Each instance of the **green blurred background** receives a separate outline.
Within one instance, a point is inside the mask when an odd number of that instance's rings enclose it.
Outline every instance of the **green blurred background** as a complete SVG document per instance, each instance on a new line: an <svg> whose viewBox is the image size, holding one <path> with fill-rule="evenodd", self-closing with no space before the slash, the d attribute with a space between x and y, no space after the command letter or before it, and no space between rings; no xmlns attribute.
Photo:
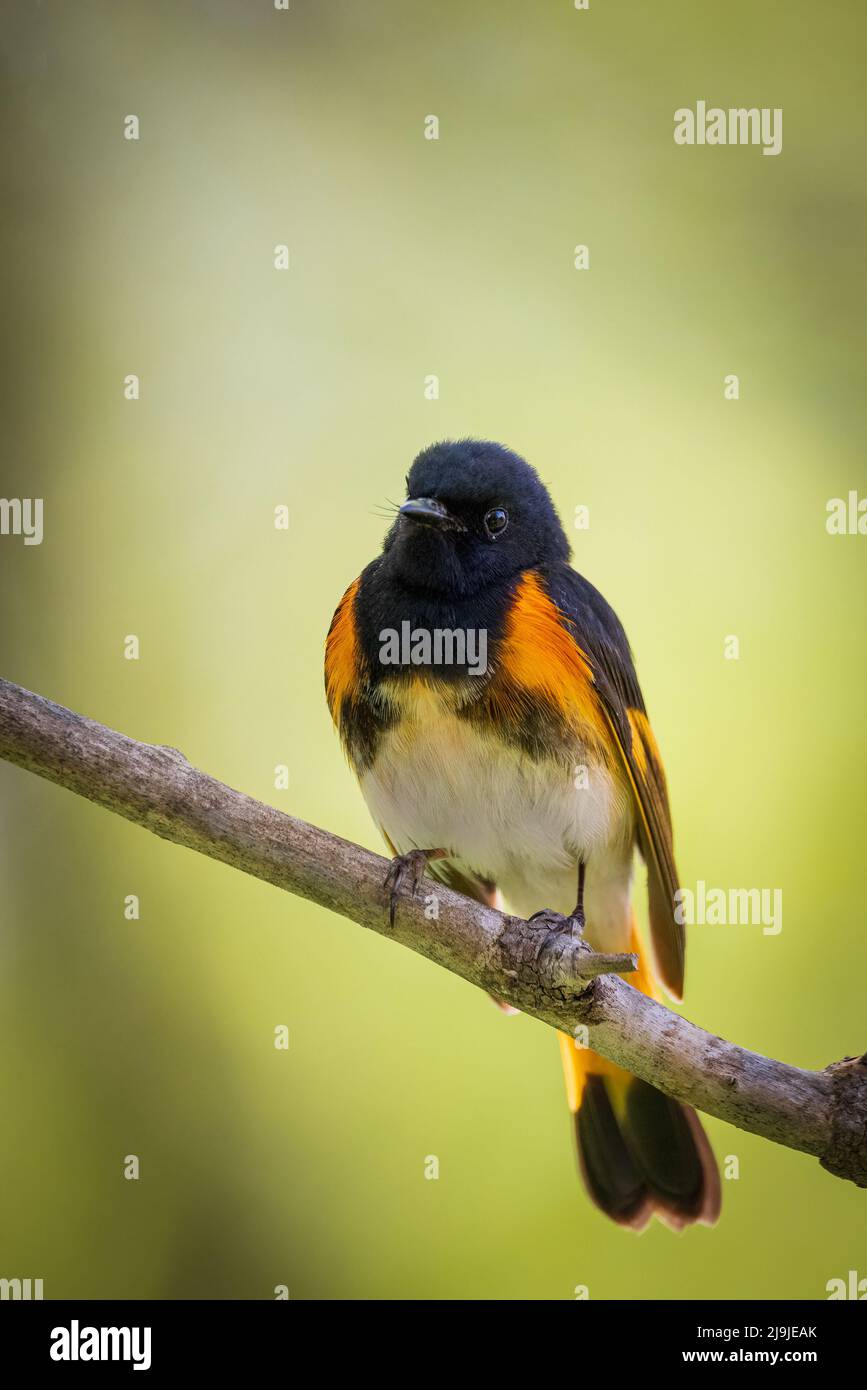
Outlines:
<svg viewBox="0 0 867 1390"><path fill-rule="evenodd" d="M865 490L863 14L856 5L629 3L379 3L153 0L8 3L2 20L5 305L3 495L45 498L45 543L2 537L2 675L140 739L174 745L221 780L363 844L381 847L331 728L322 693L322 643L336 600L381 543L380 503L398 497L412 455L436 438L469 434L498 438L536 463L567 521L586 504L591 528L575 533L575 562L614 603L626 625L669 773L683 882L783 888L783 932L696 926L691 934L686 1011L705 1027L788 1062L814 1068L865 1048L863 852L865 539L825 533L826 500ZM596 1298L823 1298L828 1279L867 1269L867 1197L803 1157L710 1120L716 1151L740 1159L716 1230L620 1232L589 1206L576 1177L555 1036L529 1018L505 1019L465 983L336 917L159 840L45 782L2 765L0 1276L43 1277L46 1296L271 1298L279 1283L295 1298L570 1298L580 1283ZM697 101L784 108L783 153L674 146L672 112ZM126 374L141 375L141 400L123 399ZM590 271L573 269L575 244L590 245ZM138 143L121 138L128 113L142 121ZM723 399L726 374L740 375L740 401ZM290 246L290 270L273 269L275 244ZM740 637L740 661L722 659L726 635ZM129 893L141 896L141 921L123 918ZM122 1177L128 1153L140 1155L140 1181ZM440 117L439 142L422 138L426 115ZM128 633L141 641L139 662L122 657ZM289 1026L289 1051L273 1048L275 1025ZM290 506L289 532L273 528L278 504ZM289 791L273 787L278 763L289 765ZM422 394L429 373L440 376L440 400ZM440 1158L439 1181L423 1178L428 1154Z"/></svg>

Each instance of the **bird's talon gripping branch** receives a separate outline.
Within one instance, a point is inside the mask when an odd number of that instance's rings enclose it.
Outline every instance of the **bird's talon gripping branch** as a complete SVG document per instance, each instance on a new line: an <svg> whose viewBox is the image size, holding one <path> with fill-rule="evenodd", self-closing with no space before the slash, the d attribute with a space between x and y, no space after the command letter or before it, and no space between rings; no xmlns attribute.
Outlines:
<svg viewBox="0 0 867 1390"><path fill-rule="evenodd" d="M535 913L528 919L528 923L538 928L550 931L567 926L571 928L573 939L583 937L585 924L583 912L579 918L575 913L568 916L557 912L550 908L543 908Z"/></svg>
<svg viewBox="0 0 867 1390"><path fill-rule="evenodd" d="M446 851L439 849L429 850L415 849L393 857L383 885L389 896L389 925L394 928L398 895L407 889L411 897L415 897L419 890L429 860L445 857Z"/></svg>

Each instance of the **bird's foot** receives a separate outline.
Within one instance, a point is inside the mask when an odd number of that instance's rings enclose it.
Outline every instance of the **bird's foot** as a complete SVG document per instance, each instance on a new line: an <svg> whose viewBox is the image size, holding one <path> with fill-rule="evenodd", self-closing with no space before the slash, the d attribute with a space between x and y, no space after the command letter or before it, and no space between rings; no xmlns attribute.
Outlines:
<svg viewBox="0 0 867 1390"><path fill-rule="evenodd" d="M573 940L583 938L586 923L583 908L577 908L567 916L548 908L543 908L535 913L528 919L529 923L533 924L543 929L550 930L560 927L569 926Z"/></svg>
<svg viewBox="0 0 867 1390"><path fill-rule="evenodd" d="M444 857L446 851L415 849L396 857L392 860L383 885L389 896L389 926L394 927L398 895L407 889L412 897L417 896L429 860Z"/></svg>

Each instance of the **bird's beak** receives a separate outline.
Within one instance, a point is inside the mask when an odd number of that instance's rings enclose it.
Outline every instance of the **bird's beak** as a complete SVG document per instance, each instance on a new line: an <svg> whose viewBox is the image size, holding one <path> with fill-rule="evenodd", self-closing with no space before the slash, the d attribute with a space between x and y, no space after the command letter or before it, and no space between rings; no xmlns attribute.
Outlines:
<svg viewBox="0 0 867 1390"><path fill-rule="evenodd" d="M451 530L465 530L463 523L453 516L441 502L434 498L421 497L408 499L399 509L399 515L416 524L428 526L444 531Z"/></svg>

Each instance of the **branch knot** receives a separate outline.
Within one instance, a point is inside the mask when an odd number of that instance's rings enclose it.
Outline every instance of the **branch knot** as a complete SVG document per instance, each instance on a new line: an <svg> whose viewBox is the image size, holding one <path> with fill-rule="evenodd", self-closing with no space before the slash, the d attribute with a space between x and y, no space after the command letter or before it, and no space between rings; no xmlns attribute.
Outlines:
<svg viewBox="0 0 867 1390"><path fill-rule="evenodd" d="M832 1081L831 1136L827 1149L820 1157L821 1165L836 1176L846 1178L860 1187L867 1187L867 1054L857 1058L848 1057L828 1066L825 1071Z"/></svg>

